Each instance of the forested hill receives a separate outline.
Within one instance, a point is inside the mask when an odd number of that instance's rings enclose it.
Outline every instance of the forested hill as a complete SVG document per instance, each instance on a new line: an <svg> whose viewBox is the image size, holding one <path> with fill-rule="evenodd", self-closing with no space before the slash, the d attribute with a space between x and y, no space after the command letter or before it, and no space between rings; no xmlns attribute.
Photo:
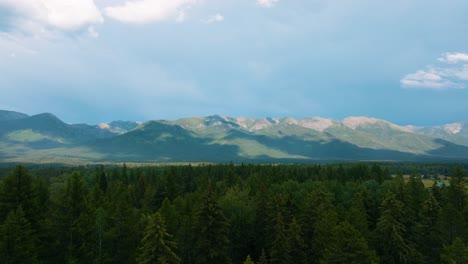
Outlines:
<svg viewBox="0 0 468 264"><path fill-rule="evenodd" d="M460 122L434 127L401 126L379 119L363 117L350 117L341 121L316 117L299 119L287 118L236 118L217 116L186 118L175 120L154 120L142 123L127 121L116 121L97 125L79 124L67 124L52 114L48 113L30 116L16 112L0 111L0 162L53 163L80 164L92 162L250 162L263 163L337 161L389 160L404 161L417 161L468 160L468 123Z"/></svg>
<svg viewBox="0 0 468 264"><path fill-rule="evenodd" d="M299 166L287 165L220 165L153 167L77 167L16 167L0 175L0 263L200 263L464 263L468 263L468 213L468 202L464 174L467 168L442 165L397 165L386 166L361 164ZM411 175L400 175L397 171L413 171ZM438 181L427 180L433 177Z"/></svg>

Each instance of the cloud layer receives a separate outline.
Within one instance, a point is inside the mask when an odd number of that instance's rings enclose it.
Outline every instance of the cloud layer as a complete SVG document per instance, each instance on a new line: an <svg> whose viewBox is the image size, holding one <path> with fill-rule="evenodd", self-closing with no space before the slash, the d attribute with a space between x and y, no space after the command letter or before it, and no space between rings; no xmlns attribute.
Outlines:
<svg viewBox="0 0 468 264"><path fill-rule="evenodd" d="M273 7L277 2L278 4L279 0L257 0L257 4L261 6L262 7L268 8Z"/></svg>
<svg viewBox="0 0 468 264"><path fill-rule="evenodd" d="M105 8L104 13L109 17L118 20L122 22L142 24L163 21L169 19L174 19L181 22L185 16L185 10L198 1L194 0L140 0L138 1L127 1L122 4Z"/></svg>
<svg viewBox="0 0 468 264"><path fill-rule="evenodd" d="M49 27L64 30L75 30L86 25L92 24L103 23L103 18L101 13L95 4L93 0L70 0L66 1L60 0L44 0L40 1L34 0L0 0L0 7L6 8L8 10L14 15L11 22L21 29L25 29L33 27Z"/></svg>
<svg viewBox="0 0 468 264"><path fill-rule="evenodd" d="M405 75L400 81L402 87L407 88L436 89L434 90L453 89L461 89L465 88L468 78L468 64L463 64L468 62L468 54L462 53L444 53L442 57L437 60L442 64L438 66L426 66L426 69L417 71L417 72Z"/></svg>

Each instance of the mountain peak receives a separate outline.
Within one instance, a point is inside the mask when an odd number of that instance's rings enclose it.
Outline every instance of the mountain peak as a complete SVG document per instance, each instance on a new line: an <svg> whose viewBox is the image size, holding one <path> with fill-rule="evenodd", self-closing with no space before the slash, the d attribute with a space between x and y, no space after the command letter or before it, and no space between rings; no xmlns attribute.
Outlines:
<svg viewBox="0 0 468 264"><path fill-rule="evenodd" d="M463 124L459 123L451 123L453 124L448 124L443 127L445 131L451 134L456 134L460 133L463 128Z"/></svg>
<svg viewBox="0 0 468 264"><path fill-rule="evenodd" d="M343 124L347 126L352 129L356 129L358 127L363 125L374 124L380 122L387 122L385 121L374 118L372 118L361 116L357 116L359 117L348 117L343 120Z"/></svg>
<svg viewBox="0 0 468 264"><path fill-rule="evenodd" d="M29 117L29 116L23 113L16 112L14 111L0 110L0 121L5 121L21 119Z"/></svg>

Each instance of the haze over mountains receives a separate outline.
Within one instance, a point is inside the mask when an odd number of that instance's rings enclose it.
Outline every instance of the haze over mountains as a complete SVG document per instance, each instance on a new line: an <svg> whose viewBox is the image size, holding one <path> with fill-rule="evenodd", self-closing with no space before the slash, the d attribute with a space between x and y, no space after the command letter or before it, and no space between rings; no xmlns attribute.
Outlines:
<svg viewBox="0 0 468 264"><path fill-rule="evenodd" d="M317 117L297 119L289 118L236 118L216 116L185 118L172 121L164 120L157 120L140 123L128 121L116 121L106 124L93 125L81 124L66 124L52 114L41 114L32 116L10 111L0 111L0 162L51 162L55 163L86 162L272 162L303 162L341 160L394 160L405 161L448 160L468 160L468 122L460 122L434 127L399 126L383 120L365 117L350 117L341 121Z"/></svg>

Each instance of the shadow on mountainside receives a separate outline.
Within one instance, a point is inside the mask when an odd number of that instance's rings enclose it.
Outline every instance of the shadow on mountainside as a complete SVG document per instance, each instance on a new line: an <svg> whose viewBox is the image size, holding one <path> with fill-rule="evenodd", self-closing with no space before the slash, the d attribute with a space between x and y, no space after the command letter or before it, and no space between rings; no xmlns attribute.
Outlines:
<svg viewBox="0 0 468 264"><path fill-rule="evenodd" d="M156 161L164 162L175 161L207 161L221 162L225 161L238 160L239 154L239 150L238 146L230 145L212 144L210 138L201 138L177 125L170 125L157 122L152 122L141 129L135 130L114 138L101 140L93 142L90 146L96 151L107 154L114 161L139 161L143 162Z"/></svg>

